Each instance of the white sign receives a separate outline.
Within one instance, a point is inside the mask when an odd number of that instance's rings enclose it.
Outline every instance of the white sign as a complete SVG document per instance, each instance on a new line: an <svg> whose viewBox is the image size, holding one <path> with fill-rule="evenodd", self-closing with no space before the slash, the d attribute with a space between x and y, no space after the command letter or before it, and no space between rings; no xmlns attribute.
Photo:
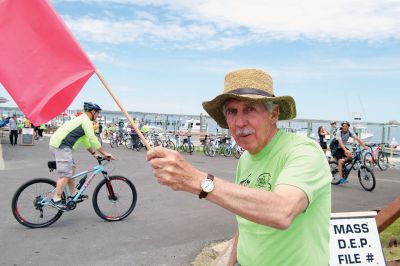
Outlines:
<svg viewBox="0 0 400 266"><path fill-rule="evenodd" d="M375 219L376 212L365 212L361 213L344 213L332 214L330 225L330 266L347 265L386 265L380 240Z"/></svg>

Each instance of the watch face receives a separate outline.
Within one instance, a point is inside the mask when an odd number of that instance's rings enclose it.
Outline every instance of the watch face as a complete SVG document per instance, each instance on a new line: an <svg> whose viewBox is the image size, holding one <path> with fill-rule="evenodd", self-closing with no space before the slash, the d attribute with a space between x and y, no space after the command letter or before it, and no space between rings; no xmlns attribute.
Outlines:
<svg viewBox="0 0 400 266"><path fill-rule="evenodd" d="M207 178L203 180L201 184L201 187L203 191L208 193L212 191L214 188L214 184L213 180L207 179Z"/></svg>

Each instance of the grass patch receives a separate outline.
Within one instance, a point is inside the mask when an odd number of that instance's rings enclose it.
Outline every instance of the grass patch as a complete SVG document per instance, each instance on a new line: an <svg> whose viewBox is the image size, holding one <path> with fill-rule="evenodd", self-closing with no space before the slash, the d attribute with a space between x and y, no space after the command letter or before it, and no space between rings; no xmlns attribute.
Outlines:
<svg viewBox="0 0 400 266"><path fill-rule="evenodd" d="M399 260L400 258L400 218L399 218L391 225L383 231L380 235L381 242L384 250L385 258L388 261ZM397 247L392 244L396 241L397 243ZM392 245L392 247L388 246Z"/></svg>

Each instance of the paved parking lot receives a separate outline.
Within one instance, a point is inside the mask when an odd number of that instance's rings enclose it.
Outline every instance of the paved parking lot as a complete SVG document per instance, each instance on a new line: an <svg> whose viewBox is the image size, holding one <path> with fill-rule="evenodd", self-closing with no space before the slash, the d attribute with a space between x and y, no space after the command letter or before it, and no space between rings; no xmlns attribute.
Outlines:
<svg viewBox="0 0 400 266"><path fill-rule="evenodd" d="M17 146L13 147L6 143L1 144L5 170L0 171L0 186L2 190L0 197L0 251L0 265L189 265L204 246L212 242L230 238L235 230L235 217L223 209L193 195L181 192L175 192L157 183L145 158L145 151L138 152L128 150L123 147L112 149L105 145L116 157L114 173L126 176L135 184L138 194L138 201L134 212L124 221L112 223L101 220L94 212L91 201L91 192L100 179L94 179L89 189L90 199L80 204L76 210L66 213L54 224L47 228L34 230L26 228L17 223L11 213L11 199L16 189L24 182L34 177L50 177L56 180L56 174L47 172L47 161L51 158L48 149L48 138L31 146ZM333 186L333 211L337 212L370 210L384 206L398 196L400 189L400 170L389 169L386 173L375 170L377 178L377 188L371 193L363 190L354 175L346 186ZM233 180L237 160L233 158L216 157L212 158L199 154L184 156L197 167L229 180ZM85 170L96 163L87 152L81 149L75 155L75 159L78 163L78 170Z"/></svg>

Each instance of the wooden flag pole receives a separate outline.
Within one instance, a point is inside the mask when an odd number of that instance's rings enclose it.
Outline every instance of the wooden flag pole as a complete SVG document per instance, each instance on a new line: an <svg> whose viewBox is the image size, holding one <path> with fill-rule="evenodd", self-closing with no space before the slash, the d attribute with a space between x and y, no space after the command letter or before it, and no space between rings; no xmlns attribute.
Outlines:
<svg viewBox="0 0 400 266"><path fill-rule="evenodd" d="M98 71L96 68L95 72L98 77L104 86L116 103L120 109L122 113L123 113L130 123L142 141L145 146L146 146L147 150L150 150L151 148L149 144L141 132L136 126L134 123L133 119L131 117L124 108L114 94L111 89L106 82L102 76Z"/></svg>

